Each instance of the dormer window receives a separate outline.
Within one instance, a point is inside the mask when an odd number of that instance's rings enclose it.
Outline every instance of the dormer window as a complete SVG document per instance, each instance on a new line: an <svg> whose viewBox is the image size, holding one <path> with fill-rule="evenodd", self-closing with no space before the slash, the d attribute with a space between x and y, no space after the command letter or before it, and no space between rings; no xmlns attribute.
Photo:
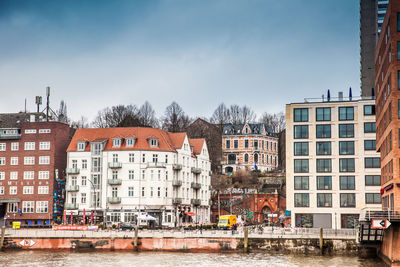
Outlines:
<svg viewBox="0 0 400 267"><path fill-rule="evenodd" d="M120 147L122 142L122 139L120 138L113 138L113 147Z"/></svg>
<svg viewBox="0 0 400 267"><path fill-rule="evenodd" d="M99 155L102 150L103 150L103 146L102 143L98 142L95 142L91 143L91 150L94 155Z"/></svg>
<svg viewBox="0 0 400 267"><path fill-rule="evenodd" d="M82 141L79 141L77 144L77 150L80 151L84 151L86 146L86 142Z"/></svg>
<svg viewBox="0 0 400 267"><path fill-rule="evenodd" d="M245 134L248 134L249 133L248 128L245 128Z"/></svg>
<svg viewBox="0 0 400 267"><path fill-rule="evenodd" d="M126 147L134 147L135 142L135 138L126 138Z"/></svg>
<svg viewBox="0 0 400 267"><path fill-rule="evenodd" d="M158 147L158 139L152 138L150 140L149 138L149 143L151 147Z"/></svg>

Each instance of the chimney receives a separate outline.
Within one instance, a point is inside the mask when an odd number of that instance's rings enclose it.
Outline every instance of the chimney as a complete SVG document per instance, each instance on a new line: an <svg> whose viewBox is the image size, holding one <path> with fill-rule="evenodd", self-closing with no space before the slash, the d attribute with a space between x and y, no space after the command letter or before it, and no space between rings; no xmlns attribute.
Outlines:
<svg viewBox="0 0 400 267"><path fill-rule="evenodd" d="M324 102L324 94L322 94L322 102Z"/></svg>
<svg viewBox="0 0 400 267"><path fill-rule="evenodd" d="M343 92L338 92L338 95L339 101L343 101Z"/></svg>
<svg viewBox="0 0 400 267"><path fill-rule="evenodd" d="M35 122L35 116L36 115L32 114L30 116L30 122Z"/></svg>

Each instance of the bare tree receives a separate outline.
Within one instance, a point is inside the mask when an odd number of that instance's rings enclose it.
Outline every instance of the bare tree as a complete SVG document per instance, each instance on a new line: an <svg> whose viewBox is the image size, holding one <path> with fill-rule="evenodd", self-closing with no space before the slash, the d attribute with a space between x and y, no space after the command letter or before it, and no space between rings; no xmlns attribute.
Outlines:
<svg viewBox="0 0 400 267"><path fill-rule="evenodd" d="M191 121L191 119L186 115L181 107L174 101L167 107L165 111L164 116L162 119L162 128L165 130L172 132L178 132L185 131L189 125Z"/></svg>
<svg viewBox="0 0 400 267"><path fill-rule="evenodd" d="M90 125L87 118L83 116L81 116L79 120L75 121L72 121L70 125L72 126L70 127L77 128L89 128L90 126Z"/></svg>
<svg viewBox="0 0 400 267"><path fill-rule="evenodd" d="M231 120L229 121L233 124L240 124L241 122L241 117L240 112L241 114L241 109L239 105L238 105L235 104L230 106L229 111Z"/></svg>
<svg viewBox="0 0 400 267"><path fill-rule="evenodd" d="M139 111L139 116L141 123L143 126L154 127L158 127L158 121L156 117L155 116L155 112L151 105L147 100L140 108Z"/></svg>
<svg viewBox="0 0 400 267"><path fill-rule="evenodd" d="M246 106L241 107L239 115L241 123L246 124L246 123L250 123L255 121L256 117L255 113L249 107L245 105Z"/></svg>
<svg viewBox="0 0 400 267"><path fill-rule="evenodd" d="M278 133L279 133L285 129L285 116L283 112L276 113L272 114L265 112L262 116L260 120L260 122L261 122L267 125L271 126L273 132Z"/></svg>
<svg viewBox="0 0 400 267"><path fill-rule="evenodd" d="M138 111L135 105L126 105L128 106L121 105L117 105L119 106L114 106L110 108L108 107L104 109L99 111L95 119L92 124L95 127L99 128L122 127L131 127L142 126L141 122L139 118Z"/></svg>
<svg viewBox="0 0 400 267"><path fill-rule="evenodd" d="M222 130L223 125L228 123L231 121L230 114L230 110L226 107L224 103L221 103L214 112L210 119L211 123L218 124Z"/></svg>
<svg viewBox="0 0 400 267"><path fill-rule="evenodd" d="M63 100L61 100L59 110L58 110L55 112L57 117L57 119L59 122L68 123L70 122L70 119L68 118L67 111L67 106L65 101Z"/></svg>

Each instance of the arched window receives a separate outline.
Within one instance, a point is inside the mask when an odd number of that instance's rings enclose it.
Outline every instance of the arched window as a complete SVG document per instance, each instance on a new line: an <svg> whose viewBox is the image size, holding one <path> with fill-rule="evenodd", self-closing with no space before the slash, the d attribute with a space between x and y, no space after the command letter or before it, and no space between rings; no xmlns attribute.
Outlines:
<svg viewBox="0 0 400 267"><path fill-rule="evenodd" d="M250 155L246 154L244 156L244 160L247 164L249 161L249 156Z"/></svg>
<svg viewBox="0 0 400 267"><path fill-rule="evenodd" d="M258 163L258 154L254 154L254 162L257 163Z"/></svg>

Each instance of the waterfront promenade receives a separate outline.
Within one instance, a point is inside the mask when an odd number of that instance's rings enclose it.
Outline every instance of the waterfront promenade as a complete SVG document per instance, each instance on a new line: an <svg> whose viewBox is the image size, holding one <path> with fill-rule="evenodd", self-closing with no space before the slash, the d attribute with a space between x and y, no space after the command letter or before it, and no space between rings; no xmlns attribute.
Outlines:
<svg viewBox="0 0 400 267"><path fill-rule="evenodd" d="M6 236L12 238L83 238L134 238L134 231L98 230L100 231L84 231L64 230L55 231L51 229L12 229L8 228L6 231ZM200 230L139 230L139 237L144 238L231 238L243 238L244 234L243 228L233 232L229 230L203 230L201 233ZM264 238L303 239L320 239L320 229L316 228L295 228L263 227L262 233L258 228L255 229L249 228L249 238ZM324 239L357 240L357 229L323 229L323 235Z"/></svg>

